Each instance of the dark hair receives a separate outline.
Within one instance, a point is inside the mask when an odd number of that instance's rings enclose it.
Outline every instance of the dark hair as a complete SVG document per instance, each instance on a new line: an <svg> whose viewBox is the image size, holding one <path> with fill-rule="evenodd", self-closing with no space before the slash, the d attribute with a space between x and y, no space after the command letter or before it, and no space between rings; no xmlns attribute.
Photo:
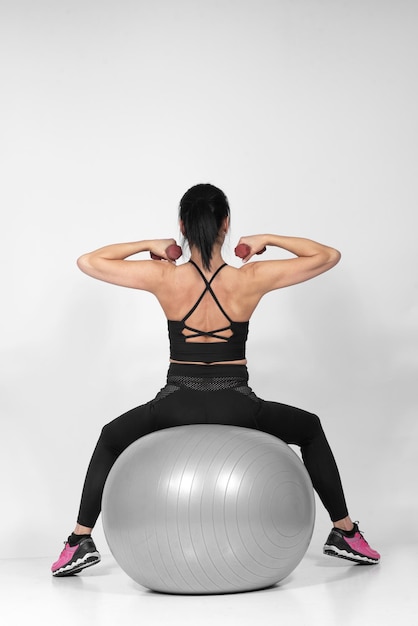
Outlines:
<svg viewBox="0 0 418 626"><path fill-rule="evenodd" d="M210 184L199 184L190 188L183 196L180 202L179 211L179 217L184 226L184 235L190 246L195 246L200 252L203 264L206 269L210 270L210 264L213 246L217 240L222 223L225 218L229 217L230 213L228 199L222 190Z"/></svg>

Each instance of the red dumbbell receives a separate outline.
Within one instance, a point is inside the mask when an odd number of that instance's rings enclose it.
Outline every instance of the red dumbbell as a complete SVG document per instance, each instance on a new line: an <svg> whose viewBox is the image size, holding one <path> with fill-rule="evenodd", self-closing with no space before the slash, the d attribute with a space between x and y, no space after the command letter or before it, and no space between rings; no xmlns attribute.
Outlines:
<svg viewBox="0 0 418 626"><path fill-rule="evenodd" d="M250 246L244 243L238 245L237 246L234 251L236 256L242 259L246 257L250 254L251 250ZM263 249L255 253L258 255L262 254L266 251L266 247L263 248Z"/></svg>
<svg viewBox="0 0 418 626"><path fill-rule="evenodd" d="M168 246L165 251L167 256L169 260L174 261L178 259L182 254L182 250L181 247L175 244L171 244L173 245ZM150 253L151 258L154 260L162 260L162 257L159 256L152 253Z"/></svg>

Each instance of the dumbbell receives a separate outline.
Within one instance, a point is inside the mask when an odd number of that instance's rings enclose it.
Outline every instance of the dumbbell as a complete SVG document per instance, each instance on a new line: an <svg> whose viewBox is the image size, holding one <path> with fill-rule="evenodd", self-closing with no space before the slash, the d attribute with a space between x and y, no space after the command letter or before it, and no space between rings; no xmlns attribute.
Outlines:
<svg viewBox="0 0 418 626"><path fill-rule="evenodd" d="M175 244L171 244L173 245L168 246L165 251L167 256L169 260L174 261L178 259L182 254L182 250L181 247ZM152 253L150 253L151 258L154 260L162 260L162 257L159 256Z"/></svg>
<svg viewBox="0 0 418 626"><path fill-rule="evenodd" d="M166 254L169 260L176 261L182 254L182 248L174 243L166 248ZM249 245L243 243L236 246L235 250L235 255L240 258L244 258L250 254L251 250ZM151 258L154 260L160 260L163 258L153 253L150 253ZM255 254L260 255L266 251L266 247L262 247L264 248Z"/></svg>
<svg viewBox="0 0 418 626"><path fill-rule="evenodd" d="M234 251L236 256L242 259L246 257L250 254L251 250L250 246L244 243L237 245ZM266 251L266 247L263 248L263 249L255 253L258 255L262 254Z"/></svg>

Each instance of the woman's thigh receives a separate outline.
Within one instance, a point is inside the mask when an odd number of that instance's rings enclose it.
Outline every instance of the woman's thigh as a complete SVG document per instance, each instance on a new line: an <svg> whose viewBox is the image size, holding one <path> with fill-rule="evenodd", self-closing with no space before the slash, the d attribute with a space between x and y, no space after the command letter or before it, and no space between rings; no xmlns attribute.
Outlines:
<svg viewBox="0 0 418 626"><path fill-rule="evenodd" d="M154 430L153 425L151 401L132 409L111 421L102 428L101 441L114 451L119 453L139 438L148 434Z"/></svg>
<svg viewBox="0 0 418 626"><path fill-rule="evenodd" d="M227 390L216 392L201 392L184 389L178 389L169 393L159 393L154 400L132 409L109 423L103 428L102 437L111 448L119 452L141 437L158 430L183 425L203 423L225 424L257 429L271 434L288 443L303 445L311 440L321 428L318 417L306 411L280 403L261 400L253 394L247 396L234 390Z"/></svg>
<svg viewBox="0 0 418 626"><path fill-rule="evenodd" d="M273 435L279 438L289 444L295 444L299 446L305 445L321 432L322 428L318 416L304 410L291 406L276 402L261 400L260 408L257 418L258 428L263 431Z"/></svg>

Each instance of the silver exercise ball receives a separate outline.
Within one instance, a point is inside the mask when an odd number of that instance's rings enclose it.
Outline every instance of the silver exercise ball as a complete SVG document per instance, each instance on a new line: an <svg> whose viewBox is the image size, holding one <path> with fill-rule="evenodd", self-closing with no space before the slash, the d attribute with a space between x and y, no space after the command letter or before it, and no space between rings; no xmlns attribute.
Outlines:
<svg viewBox="0 0 418 626"><path fill-rule="evenodd" d="M315 515L314 497L310 478L301 460L285 443L273 436L256 430L225 425L197 424L164 429L140 438L125 450L115 463L106 482L102 504L104 532L112 554L123 570L137 583L154 591L179 594L217 594L249 591L269 587L286 577L300 562L307 549L312 535Z"/></svg>

